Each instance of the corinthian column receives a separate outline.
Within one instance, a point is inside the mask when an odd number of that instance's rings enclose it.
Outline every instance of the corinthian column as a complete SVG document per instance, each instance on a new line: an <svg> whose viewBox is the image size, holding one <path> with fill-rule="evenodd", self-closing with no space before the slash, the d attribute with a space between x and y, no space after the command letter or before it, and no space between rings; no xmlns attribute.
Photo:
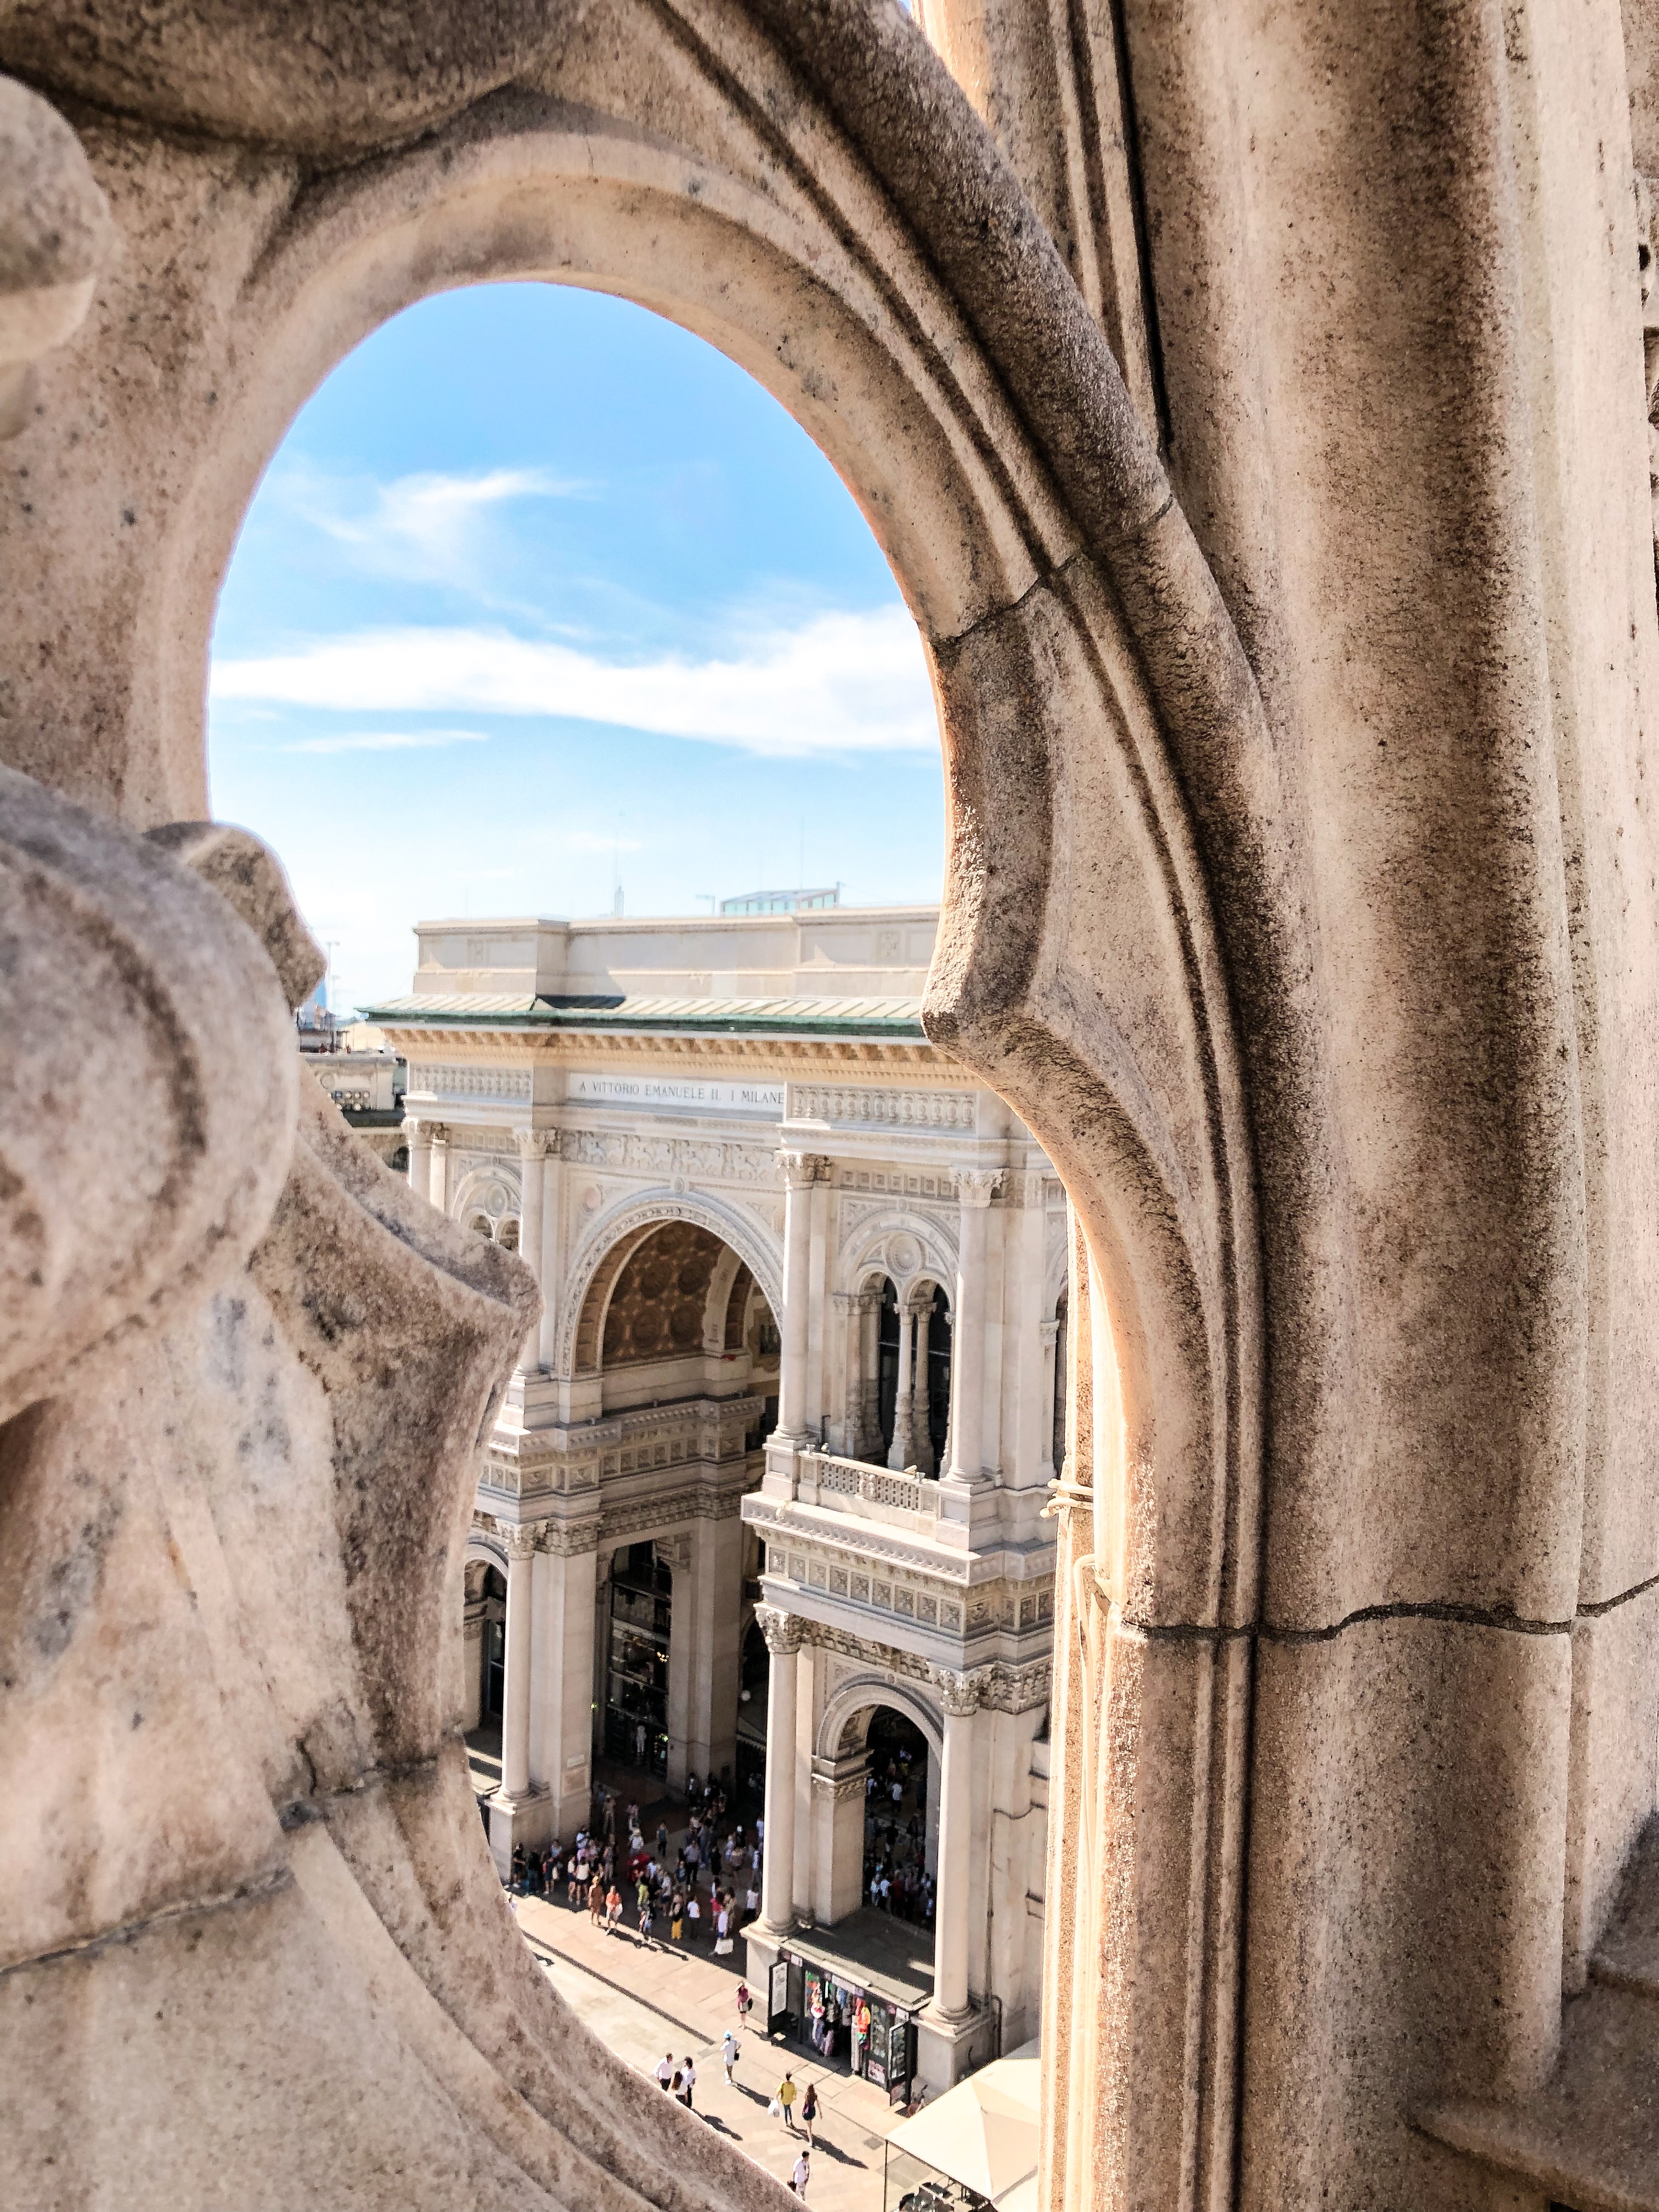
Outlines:
<svg viewBox="0 0 1659 2212"><path fill-rule="evenodd" d="M546 1133L526 1128L514 1131L520 1154L521 1193L519 1253L541 1286L544 1207L543 1164L547 1147ZM527 1333L519 1352L518 1372L534 1373L540 1365L539 1346L541 1322L539 1315Z"/></svg>
<svg viewBox="0 0 1659 2212"><path fill-rule="evenodd" d="M985 1380L986 1273L988 1206L1002 1179L1002 1170L957 1170L955 1179L960 1206L957 1274L953 1328L949 1477L971 1485L978 1482L983 1474L983 1407Z"/></svg>
<svg viewBox="0 0 1659 2212"><path fill-rule="evenodd" d="M980 1701L980 1683L973 1675L935 1668L931 1674L944 1711L935 1910L935 1960L933 2008L951 2022L962 2020L968 2012L968 1923L972 1810L973 1719Z"/></svg>
<svg viewBox="0 0 1659 2212"><path fill-rule="evenodd" d="M538 1531L533 1527L512 1526L501 1531L507 1557L503 1700L501 1796L510 1802L527 1796L530 1790L530 1736L532 1565Z"/></svg>
<svg viewBox="0 0 1659 2212"><path fill-rule="evenodd" d="M811 1191L829 1164L824 1156L781 1150L775 1156L786 1188L784 1310L781 1316L781 1353L776 1443L800 1450L811 1442L805 1429L806 1378L809 1342L811 1290Z"/></svg>
<svg viewBox="0 0 1659 2212"><path fill-rule="evenodd" d="M912 1340L915 1316L907 1306L899 1306L898 1366L895 1401L894 1431L887 1458L888 1468L900 1471L909 1466L912 1440L913 1392Z"/></svg>
<svg viewBox="0 0 1659 2212"><path fill-rule="evenodd" d="M858 1441L854 1455L860 1458L875 1458L879 1455L881 1445L879 1425L879 1329L881 1292L866 1290L860 1296L860 1385Z"/></svg>
<svg viewBox="0 0 1659 2212"><path fill-rule="evenodd" d="M761 1932L780 1939L793 1927L799 1656L804 1632L799 1618L764 1604L754 1614L769 1645L769 1662Z"/></svg>
<svg viewBox="0 0 1659 2212"><path fill-rule="evenodd" d="M914 1358L911 1455L921 1474L931 1476L935 1470L931 1437L931 1381L929 1369L929 1340L932 1316L931 1305L917 1309L915 1316L915 1346Z"/></svg>

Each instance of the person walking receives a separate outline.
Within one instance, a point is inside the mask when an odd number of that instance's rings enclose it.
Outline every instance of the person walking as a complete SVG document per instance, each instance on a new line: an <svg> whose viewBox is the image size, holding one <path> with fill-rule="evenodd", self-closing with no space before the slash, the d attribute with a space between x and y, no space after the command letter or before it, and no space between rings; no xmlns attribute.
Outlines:
<svg viewBox="0 0 1659 2212"><path fill-rule="evenodd" d="M793 2109L799 2092L790 2072L787 2070L775 2094L775 2101L781 2107L784 2122L789 2132L795 2132Z"/></svg>
<svg viewBox="0 0 1659 2212"><path fill-rule="evenodd" d="M659 2087L665 2092L669 2090L674 2072L672 2052L666 2052L654 2070Z"/></svg>
<svg viewBox="0 0 1659 2212"><path fill-rule="evenodd" d="M736 2005L740 2031L747 2032L750 2014L752 2008L753 1999L745 1981L739 1980L736 1994Z"/></svg>
<svg viewBox="0 0 1659 2212"><path fill-rule="evenodd" d="M599 1875L595 1875L589 1882L587 1891L587 1900L591 1926L597 1931L600 1926L604 1910L605 1894L602 1882Z"/></svg>
<svg viewBox="0 0 1659 2212"><path fill-rule="evenodd" d="M801 2123L806 2136L809 2148L814 2146L814 2124L818 2115L819 2108L815 2082L808 2081L801 2101L800 2112Z"/></svg>
<svg viewBox="0 0 1659 2212"><path fill-rule="evenodd" d="M691 2054L686 2054L681 2071L682 2081L682 2094L681 2100L688 2111L693 2110L693 2094L696 2080L696 2069Z"/></svg>
<svg viewBox="0 0 1659 2212"><path fill-rule="evenodd" d="M733 2031L728 2027L723 2036L721 2050L726 2081L728 2086L733 2085L733 2070L738 2057L740 2046Z"/></svg>
<svg viewBox="0 0 1659 2212"><path fill-rule="evenodd" d="M605 1898L605 1933L614 1934L620 1923L623 1906L621 1893L613 1882Z"/></svg>
<svg viewBox="0 0 1659 2212"><path fill-rule="evenodd" d="M806 2196L810 2173L808 2152L804 2148L798 2155L791 2179L790 2187L798 2198L804 2202Z"/></svg>
<svg viewBox="0 0 1659 2212"><path fill-rule="evenodd" d="M638 1912L638 1931L641 1942L645 1948L653 1948L653 1914L648 1893L643 1893Z"/></svg>

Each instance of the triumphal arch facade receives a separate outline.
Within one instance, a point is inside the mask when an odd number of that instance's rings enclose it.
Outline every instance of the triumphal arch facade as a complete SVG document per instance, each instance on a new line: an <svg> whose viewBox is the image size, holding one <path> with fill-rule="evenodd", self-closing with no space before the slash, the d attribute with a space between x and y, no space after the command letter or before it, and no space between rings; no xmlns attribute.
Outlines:
<svg viewBox="0 0 1659 2212"><path fill-rule="evenodd" d="M369 1014L408 1066L404 1132L411 1187L455 1224L518 1254L537 1278L543 1310L524 1340L480 1462L471 1534L463 1722L489 1721L493 1644L501 1644L501 1784L488 1808L495 1860L572 1833L589 1818L592 1753L678 1789L715 1776L772 1838L762 1928L749 1944L756 1983L799 1923L833 1929L863 1904L870 1715L886 1709L918 1719L927 1869L939 1885L933 1996L919 2028L919 2076L935 2087L1038 2026L1056 1537L1050 1503L1063 1445L1068 1234L1063 1185L1021 1118L923 1030L921 996L937 936L937 908L838 908L794 915L659 921L456 921L421 924L413 991ZM779 1658L763 1729L744 1743L757 1786L739 1796L742 1654L756 1640ZM504 1587L497 1634L483 1582L493 1566Z"/></svg>
<svg viewBox="0 0 1659 2212"><path fill-rule="evenodd" d="M4 2194L30 2205L760 2206L775 2185L586 2038L518 1942L466 1794L461 1613L477 1460L542 1304L531 1270L385 1171L295 1069L290 1015L319 969L271 856L208 818L202 704L214 600L252 488L299 404L366 331L433 289L507 276L603 285L679 319L751 371L820 442L867 514L931 653L947 771L948 883L921 1020L1032 1131L1070 1198L1068 1436L1059 1478L1041 2187L1050 2206L1652 2204L1659 1572L1659 921L1653 800L1656 15L1641 3L1043 7L974 0L415 0L371 9L246 0L17 1L0 23L5 467L3 1124Z"/></svg>

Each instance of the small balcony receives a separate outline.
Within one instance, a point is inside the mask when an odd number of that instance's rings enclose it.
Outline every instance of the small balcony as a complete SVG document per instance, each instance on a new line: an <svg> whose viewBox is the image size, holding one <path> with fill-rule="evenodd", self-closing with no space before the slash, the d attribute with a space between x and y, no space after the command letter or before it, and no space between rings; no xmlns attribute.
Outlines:
<svg viewBox="0 0 1659 2212"><path fill-rule="evenodd" d="M797 1455L793 1495L797 1504L903 1528L915 1535L935 1538L940 1513L940 1484L913 1468L898 1471L821 1451L807 1450Z"/></svg>

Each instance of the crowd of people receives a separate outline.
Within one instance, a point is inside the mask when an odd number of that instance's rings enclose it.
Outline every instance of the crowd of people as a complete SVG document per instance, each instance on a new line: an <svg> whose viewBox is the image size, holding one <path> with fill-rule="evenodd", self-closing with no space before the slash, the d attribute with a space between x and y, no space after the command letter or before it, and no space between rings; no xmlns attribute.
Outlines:
<svg viewBox="0 0 1659 2212"><path fill-rule="evenodd" d="M871 1906L915 1923L931 1925L934 1906L934 1881L926 1865L926 1810L921 1785L908 1747L902 1747L889 1756L879 1772L873 1763L866 1781L865 1893Z"/></svg>
<svg viewBox="0 0 1659 2212"><path fill-rule="evenodd" d="M663 1940L693 1947L708 1941L717 1956L732 1953L737 1932L759 1912L765 1822L733 1820L723 1786L689 1778L686 1832L675 1846L661 1818L648 1839L642 1828L641 1806L600 1784L595 1790L588 1824L568 1845L556 1838L543 1850L514 1846L507 1887L514 1895L533 1896L586 1908L594 1926L612 1934L629 1927L648 1947ZM916 1917L923 1834L919 1805L903 1817L908 1778L891 1759L887 1772L869 1781L872 1806L866 1825L866 1872L873 1869L886 1886L871 1895L884 1908ZM819 2105L816 2086L809 2081L803 2094L787 2069L769 2100L770 2116L805 2139L787 2181L792 2192L805 2200ZM691 2053L677 2059L671 2049L653 2070L660 2087L692 2111L697 2071ZM754 2001L742 1981L737 1990L738 2031L727 2029L720 2049L726 2080L731 2084ZM820 2051L830 2051L830 2037L814 2033ZM925 1911L932 1915L932 1884L927 1881ZM890 1804L893 1818L879 1818Z"/></svg>
<svg viewBox="0 0 1659 2212"><path fill-rule="evenodd" d="M650 1842L642 1832L638 1802L618 1804L616 1794L602 1785L596 1792L589 1824L568 1846L556 1838L543 1850L514 1845L507 1887L514 1893L556 1899L562 1888L570 1906L585 1905L594 1925L613 1934L630 1923L640 1941L651 1948L663 1939L691 1946L708 1942L716 1956L732 1954L738 1929L758 1914L764 1824L729 1820L726 1792L718 1784L701 1784L695 1775L689 1778L687 1832L672 1854L667 1825L659 1820Z"/></svg>

